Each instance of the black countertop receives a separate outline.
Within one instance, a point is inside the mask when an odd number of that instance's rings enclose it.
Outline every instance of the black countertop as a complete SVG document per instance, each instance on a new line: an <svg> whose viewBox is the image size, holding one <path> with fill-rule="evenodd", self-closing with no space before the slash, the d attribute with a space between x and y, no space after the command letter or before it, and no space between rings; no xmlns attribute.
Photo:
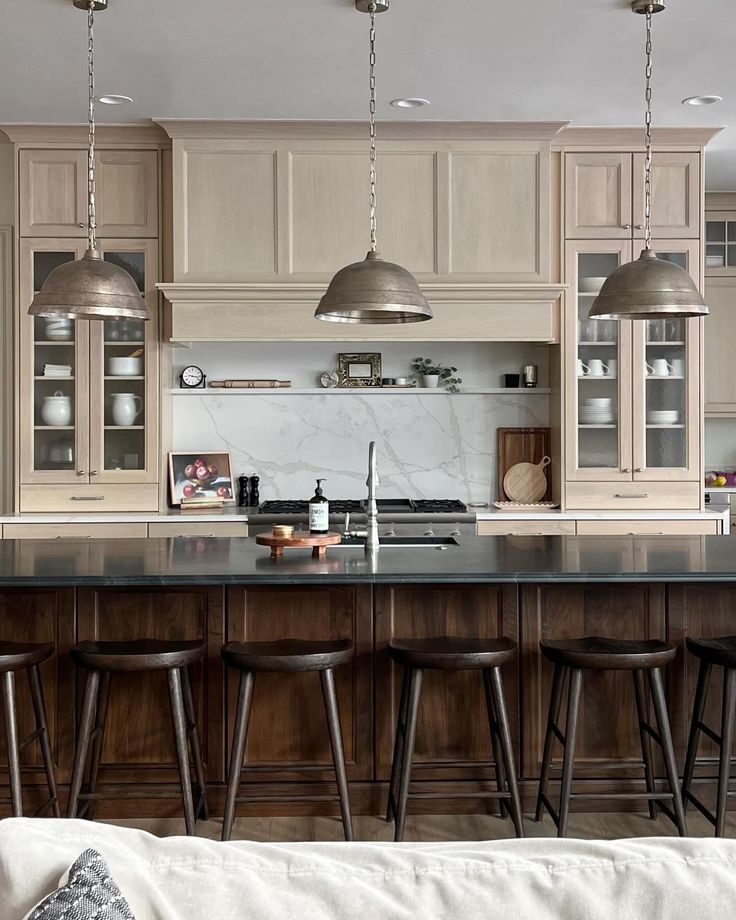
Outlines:
<svg viewBox="0 0 736 920"><path fill-rule="evenodd" d="M369 558L361 548L330 547L325 560L312 559L309 550L287 550L282 560L271 560L268 548L257 545L252 538L191 537L170 539L48 540L0 540L0 587L39 586L111 586L274 584L374 583L625 582L736 582L736 537L710 536L603 537L523 536L487 537L461 537L459 545L440 550L433 548L381 548L376 558Z"/></svg>

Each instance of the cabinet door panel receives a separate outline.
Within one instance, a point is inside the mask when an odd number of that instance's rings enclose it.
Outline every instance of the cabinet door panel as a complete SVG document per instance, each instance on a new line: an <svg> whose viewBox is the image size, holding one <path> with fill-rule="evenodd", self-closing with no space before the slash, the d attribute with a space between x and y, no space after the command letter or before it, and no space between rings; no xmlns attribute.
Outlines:
<svg viewBox="0 0 736 920"><path fill-rule="evenodd" d="M631 153L572 153L565 156L565 184L566 238L571 239L581 238L604 239L630 239L632 230L631 175L632 164Z"/></svg>
<svg viewBox="0 0 736 920"><path fill-rule="evenodd" d="M154 151L121 151L99 150L96 157L97 224L99 237L156 237L158 233L158 153Z"/></svg>
<svg viewBox="0 0 736 920"><path fill-rule="evenodd" d="M733 343L729 335L724 335L724 330L732 328L736 317L736 284L734 279L706 277L705 298L711 313L704 324L705 346L705 410L707 414L736 415L736 374L733 369Z"/></svg>
<svg viewBox="0 0 736 920"><path fill-rule="evenodd" d="M301 588L231 588L228 593L228 641L269 641L286 638L309 640L352 639L356 654L350 663L336 670L335 677L347 769L350 780L370 779L372 774L371 738L372 734L372 682L370 652L372 640L370 589L356 586L332 586ZM244 778L256 781L281 780L332 780L332 763L319 676L313 673L260 674L256 677L245 760ZM237 698L238 673L227 674L228 746L230 742Z"/></svg>
<svg viewBox="0 0 736 920"><path fill-rule="evenodd" d="M517 621L516 588L512 586L424 586L379 586L376 590L376 678L378 688L376 720L376 760L377 780L389 779L396 722L401 692L402 670L391 662L386 649L391 638L425 638L447 636L494 638L505 634L514 640L518 635ZM424 676L417 729L413 776L418 780L442 779L453 780L490 778L491 746L480 671L427 671ZM513 739L517 732L517 665L513 662L503 668L504 686Z"/></svg>
<svg viewBox="0 0 736 920"><path fill-rule="evenodd" d="M541 230L547 219L542 200L545 182L542 172L542 158L539 151L477 152L451 153L450 161L450 273L460 275L481 276L498 280L544 280L546 270L543 253L548 243L547 233Z"/></svg>
<svg viewBox="0 0 736 920"><path fill-rule="evenodd" d="M675 239L680 238L698 238L700 234L700 153L654 153L652 168L652 231L655 237ZM633 187L633 219L635 236L643 238L644 216L645 154L634 154Z"/></svg>
<svg viewBox="0 0 736 920"><path fill-rule="evenodd" d="M522 586L523 707L522 716L524 725L523 776L531 779L539 776L553 667L538 650L541 639L560 639L594 635L616 638L665 638L664 586L615 584L611 585ZM574 775L580 777L602 777L604 768L615 768L619 777L629 776L644 778L632 680L630 672L586 672L579 715ZM561 763L561 747L556 745L554 762ZM599 552L593 544L589 552Z"/></svg>
<svg viewBox="0 0 736 920"><path fill-rule="evenodd" d="M82 150L32 150L21 150L19 155L20 211L20 235L35 237L87 237L87 152Z"/></svg>

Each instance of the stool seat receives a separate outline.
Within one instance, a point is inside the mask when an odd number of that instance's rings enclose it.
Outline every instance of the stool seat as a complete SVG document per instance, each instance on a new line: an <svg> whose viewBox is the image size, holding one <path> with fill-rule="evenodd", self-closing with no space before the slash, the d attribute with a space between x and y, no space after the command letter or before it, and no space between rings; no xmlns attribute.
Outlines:
<svg viewBox="0 0 736 920"><path fill-rule="evenodd" d="M466 670L498 667L515 657L517 647L516 643L505 637L492 639L476 638L439 637L424 639L399 639L391 640L388 647L389 656L396 662L406 667L446 670Z"/></svg>
<svg viewBox="0 0 736 920"><path fill-rule="evenodd" d="M727 636L712 638L686 638L686 644L689 651L697 657L712 664L729 668L736 668L736 636Z"/></svg>
<svg viewBox="0 0 736 920"><path fill-rule="evenodd" d="M308 640L287 639L267 642L230 642L223 646L221 652L223 659L228 666L243 671L262 672L302 672L323 671L337 667L350 661L353 656L353 643L349 640Z"/></svg>
<svg viewBox="0 0 736 920"><path fill-rule="evenodd" d="M205 648L204 642L199 640L189 641L143 639L127 641L83 641L70 648L70 655L75 663L91 670L110 672L136 672L187 667L201 658Z"/></svg>
<svg viewBox="0 0 736 920"><path fill-rule="evenodd" d="M26 669L38 665L50 657L54 652L54 646L50 643L20 643L8 641L0 641L0 673Z"/></svg>
<svg viewBox="0 0 736 920"><path fill-rule="evenodd" d="M558 640L544 640L540 642L540 648L547 659L560 666L581 669L604 670L647 670L664 667L676 657L676 647L659 639L629 640L593 636L589 637Z"/></svg>

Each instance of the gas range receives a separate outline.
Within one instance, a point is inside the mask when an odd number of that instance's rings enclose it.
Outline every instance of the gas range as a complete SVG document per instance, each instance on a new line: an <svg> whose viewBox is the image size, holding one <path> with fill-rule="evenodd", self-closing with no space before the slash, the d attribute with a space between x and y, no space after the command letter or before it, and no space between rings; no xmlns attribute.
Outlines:
<svg viewBox="0 0 736 920"><path fill-rule="evenodd" d="M379 514L386 515L414 514L431 515L461 515L467 513L467 506L459 500L437 499L398 499L384 498L377 500ZM261 503L258 513L262 515L307 515L309 503L305 500L272 500ZM330 500L330 514L365 514L365 502L360 500Z"/></svg>

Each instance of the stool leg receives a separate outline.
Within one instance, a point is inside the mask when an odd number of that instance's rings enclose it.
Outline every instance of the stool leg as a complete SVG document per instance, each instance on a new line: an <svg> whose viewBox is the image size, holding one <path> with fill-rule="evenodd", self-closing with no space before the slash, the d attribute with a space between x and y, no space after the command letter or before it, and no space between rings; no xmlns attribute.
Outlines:
<svg viewBox="0 0 736 920"><path fill-rule="evenodd" d="M244 756L255 675L252 671L240 671L239 692L234 725L226 798L221 839L225 841L230 840L235 813L236 802Z"/></svg>
<svg viewBox="0 0 736 920"><path fill-rule="evenodd" d="M702 722L707 698L708 689L712 667L710 663L701 659L699 669L698 678L689 733L687 751L683 776L682 788L683 810L687 813L688 803L688 796L691 790L697 756L698 745L700 738L700 729L697 723Z"/></svg>
<svg viewBox="0 0 736 920"><path fill-rule="evenodd" d="M507 791L504 770L503 755L499 738L499 721L492 693L489 669L482 669L482 677L484 686L492 749L497 788L498 793L503 793ZM501 818L506 818L510 813L505 799L499 799L498 803Z"/></svg>
<svg viewBox="0 0 736 920"><path fill-rule="evenodd" d="M733 743L734 715L734 708L736 704L736 671L732 668L724 668L724 679L721 724L721 738L719 760L718 787L716 811L716 826L715 835L723 838L725 830L726 810L730 770L731 755Z"/></svg>
<svg viewBox="0 0 736 920"><path fill-rule="evenodd" d="M205 820L209 820L209 813L206 784L194 703L189 670L186 666L182 671L182 680L183 698L188 732L199 796L196 812L196 817Z"/></svg>
<svg viewBox="0 0 736 920"><path fill-rule="evenodd" d="M87 676L82 710L78 732L67 814L68 818L76 818L78 813L79 800L95 711L100 677L100 671L90 670Z"/></svg>
<svg viewBox="0 0 736 920"><path fill-rule="evenodd" d="M403 748L398 801L396 814L394 842L401 842L403 838L411 773L412 760L415 741L417 720L422 681L422 670L417 668L409 668L410 680L406 727Z"/></svg>
<svg viewBox="0 0 736 920"><path fill-rule="evenodd" d="M544 810L543 796L547 794L554 742L554 735L552 731L552 725L558 723L561 706L565 673L565 669L559 665L555 665L553 676L543 752L538 794L535 813L535 822L542 821Z"/></svg>
<svg viewBox="0 0 736 920"><path fill-rule="evenodd" d="M49 795L49 801L55 818L61 817L58 795L54 771L53 757L48 728L46 710L39 667L35 665L28 669L29 685L37 729L40 731L39 740Z"/></svg>
<svg viewBox="0 0 736 920"><path fill-rule="evenodd" d="M573 777L575 746L578 716L582 685L583 670L573 667L570 671L570 680L565 731L565 740L560 795L558 837L566 837Z"/></svg>
<svg viewBox="0 0 736 920"><path fill-rule="evenodd" d="M510 795L510 810L517 837L521 839L524 835L523 822L509 724L506 708L500 668L496 667L484 671L490 688L497 719L504 766Z"/></svg>
<svg viewBox="0 0 736 920"><path fill-rule="evenodd" d="M644 766L646 790L651 794L655 793L654 777L651 738L644 727L647 721L646 716L646 697L644 673L641 669L632 671L641 746ZM648 804L649 815L650 819L655 820L657 816L656 803L650 798Z"/></svg>
<svg viewBox="0 0 736 920"><path fill-rule="evenodd" d="M386 815L386 822L391 821L395 815L400 771L401 767L401 756L406 723L406 716L408 705L409 677L408 669L405 669L403 674L401 695L393 750L391 774Z"/></svg>
<svg viewBox="0 0 736 920"><path fill-rule="evenodd" d="M189 756L182 688L181 668L172 668L167 671L169 687L172 718L176 747L185 819L186 833L190 836L195 836L195 820L189 761Z"/></svg>
<svg viewBox="0 0 736 920"><path fill-rule="evenodd" d="M96 790L101 758L109 700L111 676L109 672L103 672L101 676L96 709L96 716L93 730L95 734L92 744L88 784L88 791L93 794ZM95 800L90 799L85 802L79 812L79 817L86 817L92 820L94 815Z"/></svg>
<svg viewBox="0 0 736 920"><path fill-rule="evenodd" d="M354 840L350 804L339 713L336 694L333 669L330 668L320 671L321 683L338 792L345 840L350 841Z"/></svg>
<svg viewBox="0 0 736 920"><path fill-rule="evenodd" d="M655 668L649 671L650 692L652 696L662 748L666 773L672 797L677 829L680 836L687 836L687 828L680 790L669 719L666 704L661 673L661 669Z"/></svg>
<svg viewBox="0 0 736 920"><path fill-rule="evenodd" d="M15 676L13 671L7 671L2 674L2 690L6 730L9 780L12 812L13 817L22 817L22 800L17 721L15 685Z"/></svg>

